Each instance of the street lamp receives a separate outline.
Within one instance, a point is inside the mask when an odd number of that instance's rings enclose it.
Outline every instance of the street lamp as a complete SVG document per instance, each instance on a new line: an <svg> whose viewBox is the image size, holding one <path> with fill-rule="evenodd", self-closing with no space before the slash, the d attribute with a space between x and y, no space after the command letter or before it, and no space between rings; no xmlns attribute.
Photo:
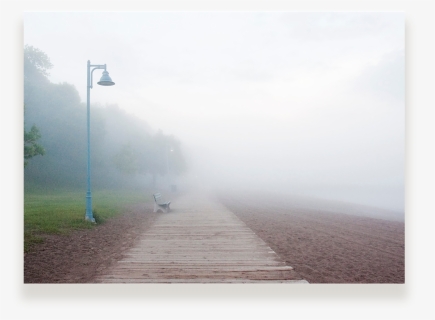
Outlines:
<svg viewBox="0 0 435 320"><path fill-rule="evenodd" d="M170 147L166 146L166 168L167 172L168 188L171 188L171 179L169 163L169 153L170 151L172 155L173 150L174 151L172 147Z"/></svg>
<svg viewBox="0 0 435 320"><path fill-rule="evenodd" d="M102 65L91 65L89 59L87 62L87 184L86 203L86 207L85 220L95 222L92 211L91 181L90 145L90 90L93 86L92 75L94 70L99 69L104 69L102 76L98 84L104 86L111 86L115 84L110 77L108 72L106 70L106 64Z"/></svg>

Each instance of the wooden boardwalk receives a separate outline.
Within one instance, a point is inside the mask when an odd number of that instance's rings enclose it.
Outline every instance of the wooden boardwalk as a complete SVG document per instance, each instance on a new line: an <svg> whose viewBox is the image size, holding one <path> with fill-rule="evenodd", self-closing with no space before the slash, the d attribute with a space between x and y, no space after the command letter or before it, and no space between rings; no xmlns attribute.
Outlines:
<svg viewBox="0 0 435 320"><path fill-rule="evenodd" d="M142 235L138 244L126 252L123 258L97 278L95 282L112 283L210 283L278 282L309 283L299 277L293 269L280 259L277 254L236 216L224 207L210 198L196 194L182 197L173 202L171 213L162 213L154 225Z"/></svg>

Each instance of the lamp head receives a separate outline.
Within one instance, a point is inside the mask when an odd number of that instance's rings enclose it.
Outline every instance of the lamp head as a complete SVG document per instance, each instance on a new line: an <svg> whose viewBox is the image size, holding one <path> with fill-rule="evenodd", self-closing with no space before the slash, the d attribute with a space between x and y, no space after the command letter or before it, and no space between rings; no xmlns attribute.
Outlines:
<svg viewBox="0 0 435 320"><path fill-rule="evenodd" d="M99 82L97 82L98 85L107 86L111 86L116 84L114 83L109 75L109 73L105 70L104 70L101 78Z"/></svg>

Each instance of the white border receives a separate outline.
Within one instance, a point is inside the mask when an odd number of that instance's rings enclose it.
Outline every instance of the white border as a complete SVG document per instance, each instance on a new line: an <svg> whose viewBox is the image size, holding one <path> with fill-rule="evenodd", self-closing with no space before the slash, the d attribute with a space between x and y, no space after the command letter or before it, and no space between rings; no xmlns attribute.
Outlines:
<svg viewBox="0 0 435 320"><path fill-rule="evenodd" d="M434 169L434 122L435 118L434 45L434 1L396 1L392 0L364 1L194 1L108 1L88 0L84 2L72 1L1 1L0 19L1 31L1 121L2 152L1 161L2 193L1 268L1 286L2 290L1 309L2 319L87 319L178 318L182 317L206 319L244 318L274 319L280 317L302 319L435 319L434 266ZM22 246L23 180L22 157L22 81L23 11L189 11L394 11L405 12L406 20L406 266L406 285L300 285L288 286L264 285L23 285Z"/></svg>

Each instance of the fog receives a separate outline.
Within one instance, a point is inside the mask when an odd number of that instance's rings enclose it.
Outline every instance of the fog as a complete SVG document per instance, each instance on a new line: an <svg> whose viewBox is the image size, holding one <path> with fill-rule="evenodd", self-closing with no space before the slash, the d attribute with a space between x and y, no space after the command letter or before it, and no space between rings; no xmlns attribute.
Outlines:
<svg viewBox="0 0 435 320"><path fill-rule="evenodd" d="M91 103L95 107L115 104L126 112L144 121L144 125L174 136L180 141L189 165L186 175L175 180L181 189L187 183L209 188L262 191L304 195L367 205L402 212L404 208L405 111L404 88L404 13L319 13L249 12L216 13L208 12L80 13L33 12L24 15L24 43L38 48L46 53L54 66L50 73L50 81L55 83L66 82L75 86L82 101L86 101L86 63L88 59L93 64L105 64L116 86L106 88L95 85L100 73L94 72L94 87L91 91Z"/></svg>

